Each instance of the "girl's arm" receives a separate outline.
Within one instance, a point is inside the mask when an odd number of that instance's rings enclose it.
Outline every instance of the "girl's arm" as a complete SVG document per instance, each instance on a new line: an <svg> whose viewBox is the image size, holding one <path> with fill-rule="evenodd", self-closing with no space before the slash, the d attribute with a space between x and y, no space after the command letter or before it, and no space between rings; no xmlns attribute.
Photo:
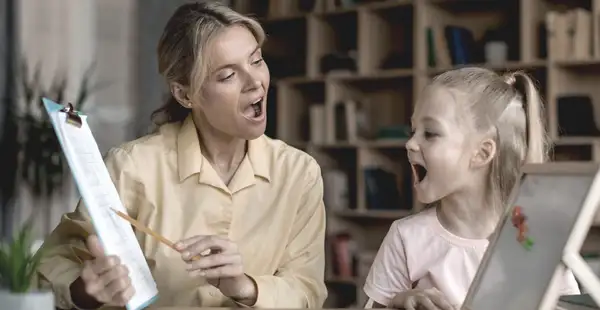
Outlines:
<svg viewBox="0 0 600 310"><path fill-rule="evenodd" d="M412 281L410 280L405 247L404 246L403 238L398 227L399 222L394 222L383 241L379 249L373 264L371 267L364 286L364 291L369 298L373 301L373 308L377 305L385 307L389 304L396 295L402 292L409 291L412 287Z"/></svg>
<svg viewBox="0 0 600 310"><path fill-rule="evenodd" d="M369 298L366 303L364 307L364 308L368 309L373 308L386 308L386 306L378 303Z"/></svg>

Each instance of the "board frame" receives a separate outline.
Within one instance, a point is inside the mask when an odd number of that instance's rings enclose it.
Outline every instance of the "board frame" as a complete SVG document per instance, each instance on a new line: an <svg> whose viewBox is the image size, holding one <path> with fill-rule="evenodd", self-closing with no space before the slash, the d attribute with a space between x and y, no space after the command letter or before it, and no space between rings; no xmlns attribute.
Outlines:
<svg viewBox="0 0 600 310"><path fill-rule="evenodd" d="M521 174L511 192L509 199L509 205L505 208L505 212L490 239L490 243L483 257L477 272L471 284L461 310L485 310L483 309L473 309L468 306L474 298L480 284L481 278L489 263L495 246L506 221L510 220L513 205L517 198L522 181L526 175L537 174L593 175L594 177L580 211L566 243L561 261L556 267L554 274L539 305L537 310L546 310L555 309L559 299L560 276L566 268L570 269L595 302L600 306L600 280L581 256L580 251L590 229L592 227L600 206L600 163L578 162L553 162L538 164L525 164L521 170Z"/></svg>

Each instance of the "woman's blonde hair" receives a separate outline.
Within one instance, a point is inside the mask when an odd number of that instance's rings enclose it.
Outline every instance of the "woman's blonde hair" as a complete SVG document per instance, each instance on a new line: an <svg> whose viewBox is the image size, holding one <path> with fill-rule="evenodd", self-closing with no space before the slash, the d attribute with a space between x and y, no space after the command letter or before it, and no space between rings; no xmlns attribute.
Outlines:
<svg viewBox="0 0 600 310"><path fill-rule="evenodd" d="M177 9L167 23L158 44L157 51L159 73L166 79L167 83L175 82L190 87L190 96L197 96L207 74L209 64L205 56L207 48L213 39L225 28L236 25L245 27L253 34L259 45L263 45L265 38L265 32L257 21L241 14L224 5L214 1L202 1L184 4ZM174 97L170 96L165 105L152 113L152 119L156 125L184 120L191 111L181 106Z"/></svg>
<svg viewBox="0 0 600 310"><path fill-rule="evenodd" d="M523 72L514 72L501 75L484 68L469 67L449 71L436 76L429 87L441 86L458 93L462 100L458 102L465 111L464 115L472 120L476 130L482 133L491 132L496 143L496 153L492 160L488 182L489 196L494 206L498 212L502 212L504 207L508 202L509 196L519 176L522 165L526 163L542 163L548 159L549 145L544 122L543 107L539 92L531 78Z"/></svg>

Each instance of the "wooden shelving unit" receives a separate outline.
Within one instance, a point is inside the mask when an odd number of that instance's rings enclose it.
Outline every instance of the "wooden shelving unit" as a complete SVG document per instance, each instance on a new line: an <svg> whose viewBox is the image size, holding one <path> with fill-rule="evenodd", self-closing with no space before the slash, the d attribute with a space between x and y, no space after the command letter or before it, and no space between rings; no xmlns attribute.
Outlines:
<svg viewBox="0 0 600 310"><path fill-rule="evenodd" d="M329 233L348 232L352 237L351 246L364 256L373 256L392 221L420 210L421 206L412 199L410 174L404 147L406 140L399 132L398 126L408 125L413 106L424 86L436 74L464 65L442 65L437 51L445 48L434 39L436 57L430 57L428 28L442 33L445 26L458 26L469 30L473 35L478 51L471 64L489 68L498 72L524 70L533 75L538 82L545 100L549 133L555 144L553 159L600 161L600 135L563 136L559 130L558 100L561 96L586 94L595 105L593 111L580 117L600 119L600 28L595 27L600 20L600 0L386 0L382 1L286 0L234 0L233 7L239 11L253 14L261 20L269 36L263 52L273 75L273 90L270 101L270 134L308 152L318 160L324 172L338 170L347 174L347 209L328 209ZM561 41L563 46L573 46L589 39L588 56L568 51L562 54L556 46L557 28L547 27L547 12L565 12L575 8L582 8L590 12L587 32L576 37L571 30L571 41ZM369 202L365 168L381 167L397 176L400 198L395 209L375 209ZM336 275L330 264L327 269L330 286L330 306L341 307L356 304L362 307L362 287L364 271L347 276ZM368 138L336 139L337 123L335 108L339 102L356 101L362 110L362 122L368 124ZM495 64L486 63L482 50L489 30L494 30L508 46L506 61ZM319 135L311 132L312 122L310 108L320 106L325 119ZM325 71L332 62L323 61L324 55L343 55L347 58L337 58L338 65L351 69ZM590 235L586 250L600 251L600 233L594 229ZM382 129L396 128L393 138L381 138ZM395 66L385 65L391 59L395 56ZM433 65L429 58L435 58L437 65Z"/></svg>

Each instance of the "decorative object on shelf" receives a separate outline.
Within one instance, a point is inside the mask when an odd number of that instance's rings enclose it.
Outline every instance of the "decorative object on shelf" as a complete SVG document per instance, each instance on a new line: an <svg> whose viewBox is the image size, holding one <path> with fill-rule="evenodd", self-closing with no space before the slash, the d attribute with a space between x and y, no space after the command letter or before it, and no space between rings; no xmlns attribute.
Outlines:
<svg viewBox="0 0 600 310"><path fill-rule="evenodd" d="M328 210L337 211L342 211L350 209L349 194L349 182L347 173L341 170L335 169L324 169L322 173L324 189L323 199Z"/></svg>
<svg viewBox="0 0 600 310"><path fill-rule="evenodd" d="M517 241L523 245L526 250L531 250L533 246L534 242L528 235L528 231L527 218L524 214L521 206L515 206L512 211L512 222L513 226L517 228L518 232L517 237Z"/></svg>
<svg viewBox="0 0 600 310"><path fill-rule="evenodd" d="M320 61L320 65L321 73L325 74L329 73L333 71L345 71L356 72L357 70L356 57L355 52L349 52L347 53L333 53L327 54L322 57Z"/></svg>
<svg viewBox="0 0 600 310"><path fill-rule="evenodd" d="M41 259L43 249L36 249L32 237L32 222L30 218L15 235L11 242L3 243L0 249L0 297L3 309L20 310L55 310L53 293L49 290L43 291L38 290L37 283L37 269Z"/></svg>
<svg viewBox="0 0 600 310"><path fill-rule="evenodd" d="M388 210L411 209L412 205L408 208L402 203L399 188L402 181L392 172L379 167L364 168L363 170L366 192L367 208L371 210Z"/></svg>
<svg viewBox="0 0 600 310"><path fill-rule="evenodd" d="M594 118L594 107L591 96L585 94L578 95L568 95L557 97L558 121L560 136L600 136L600 132Z"/></svg>
<svg viewBox="0 0 600 310"><path fill-rule="evenodd" d="M504 64L508 61L508 46L506 42L500 41L491 41L485 43L484 48L485 60L487 64L494 66L500 66Z"/></svg>

